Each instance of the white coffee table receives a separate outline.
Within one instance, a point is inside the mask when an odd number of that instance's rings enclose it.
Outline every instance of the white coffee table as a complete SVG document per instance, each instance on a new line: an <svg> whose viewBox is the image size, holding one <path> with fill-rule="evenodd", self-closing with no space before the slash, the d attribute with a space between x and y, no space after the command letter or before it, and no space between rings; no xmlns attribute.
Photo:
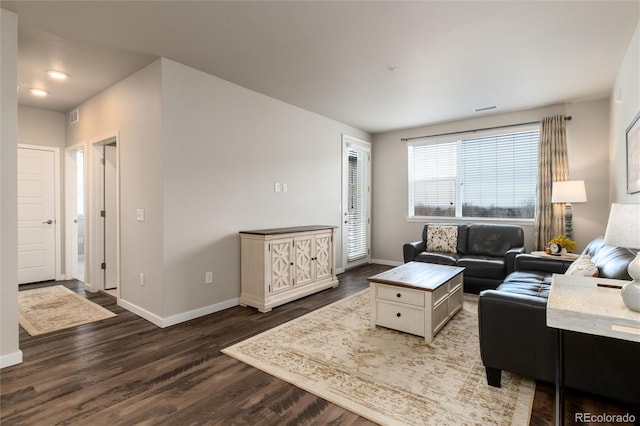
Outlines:
<svg viewBox="0 0 640 426"><path fill-rule="evenodd" d="M464 268L420 262L410 262L369 278L371 297L371 329L381 326L424 337L426 343L430 343L438 331L463 307L463 274Z"/></svg>

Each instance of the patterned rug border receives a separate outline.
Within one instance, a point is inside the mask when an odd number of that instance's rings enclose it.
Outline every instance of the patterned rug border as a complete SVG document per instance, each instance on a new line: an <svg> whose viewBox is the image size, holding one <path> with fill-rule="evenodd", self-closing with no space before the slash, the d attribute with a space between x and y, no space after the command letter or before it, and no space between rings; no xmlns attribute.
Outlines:
<svg viewBox="0 0 640 426"><path fill-rule="evenodd" d="M406 425L406 422L398 420L378 411L373 410L338 394L318 389L316 383L309 381L302 377L295 376L287 369L272 365L238 351L236 348L241 345L249 344L256 340L261 339L271 334L277 333L280 329L288 327L292 323L305 320L305 318L333 308L337 305L369 292L368 288L338 301L313 311L223 349L221 352L242 362L289 383L306 391L376 423L384 425ZM523 391L519 392L511 425L529 424L535 391L535 381L531 387L524 387ZM478 299L476 295L464 294L465 302L477 303Z"/></svg>
<svg viewBox="0 0 640 426"><path fill-rule="evenodd" d="M55 289L54 291L62 290L65 296L72 297L80 304L91 308L95 312L100 312L100 317L79 319L61 326L44 329L35 324L36 323L23 314L23 310L19 302L19 325L23 327L31 336L38 336L90 323L99 321L117 316L115 313L81 296L73 291L62 285L44 287L33 289L19 291L19 297L39 292L49 291Z"/></svg>

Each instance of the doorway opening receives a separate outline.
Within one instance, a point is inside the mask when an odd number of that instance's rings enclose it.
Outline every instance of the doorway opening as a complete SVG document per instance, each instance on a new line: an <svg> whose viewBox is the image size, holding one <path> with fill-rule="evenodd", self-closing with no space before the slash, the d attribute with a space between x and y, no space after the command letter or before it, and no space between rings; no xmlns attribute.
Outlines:
<svg viewBox="0 0 640 426"><path fill-rule="evenodd" d="M114 135L91 144L90 155L91 172L90 170L91 183L90 187L88 227L85 249L88 253L85 267L86 289L92 292L101 291L110 291L117 296L120 282L119 235L120 224L119 209L119 161L118 136Z"/></svg>
<svg viewBox="0 0 640 426"><path fill-rule="evenodd" d="M102 145L102 163L103 183L102 187L103 205L101 213L102 218L103 248L103 258L104 286L104 290L116 290L118 286L117 263L117 242L115 237L117 233L117 217L118 213L117 204L117 146L115 142Z"/></svg>
<svg viewBox="0 0 640 426"><path fill-rule="evenodd" d="M67 278L85 282L86 243L86 206L85 202L86 186L86 179L85 154L84 143L66 149L65 165L66 175L66 230L67 246L66 255L66 272Z"/></svg>

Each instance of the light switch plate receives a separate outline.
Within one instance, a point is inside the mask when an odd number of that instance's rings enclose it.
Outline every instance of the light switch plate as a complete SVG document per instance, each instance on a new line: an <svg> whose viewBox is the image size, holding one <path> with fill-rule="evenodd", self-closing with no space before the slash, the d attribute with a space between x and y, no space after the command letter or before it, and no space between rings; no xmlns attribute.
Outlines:
<svg viewBox="0 0 640 426"><path fill-rule="evenodd" d="M277 182L275 183L274 184L274 192L281 192L281 183Z"/></svg>
<svg viewBox="0 0 640 426"><path fill-rule="evenodd" d="M145 221L145 213L144 209L137 209L136 212L136 219L141 222Z"/></svg>

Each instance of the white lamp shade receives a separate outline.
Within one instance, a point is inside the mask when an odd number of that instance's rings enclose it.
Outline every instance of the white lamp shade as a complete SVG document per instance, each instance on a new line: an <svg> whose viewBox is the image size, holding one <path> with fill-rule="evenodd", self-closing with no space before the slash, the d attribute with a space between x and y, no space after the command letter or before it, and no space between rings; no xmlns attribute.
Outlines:
<svg viewBox="0 0 640 426"><path fill-rule="evenodd" d="M552 189L552 194L551 203L579 203L587 201L585 185L583 180L577 180L575 181L561 181L553 182Z"/></svg>
<svg viewBox="0 0 640 426"><path fill-rule="evenodd" d="M604 240L605 244L619 247L640 249L640 204L623 204L615 203L612 204L607 227Z"/></svg>

